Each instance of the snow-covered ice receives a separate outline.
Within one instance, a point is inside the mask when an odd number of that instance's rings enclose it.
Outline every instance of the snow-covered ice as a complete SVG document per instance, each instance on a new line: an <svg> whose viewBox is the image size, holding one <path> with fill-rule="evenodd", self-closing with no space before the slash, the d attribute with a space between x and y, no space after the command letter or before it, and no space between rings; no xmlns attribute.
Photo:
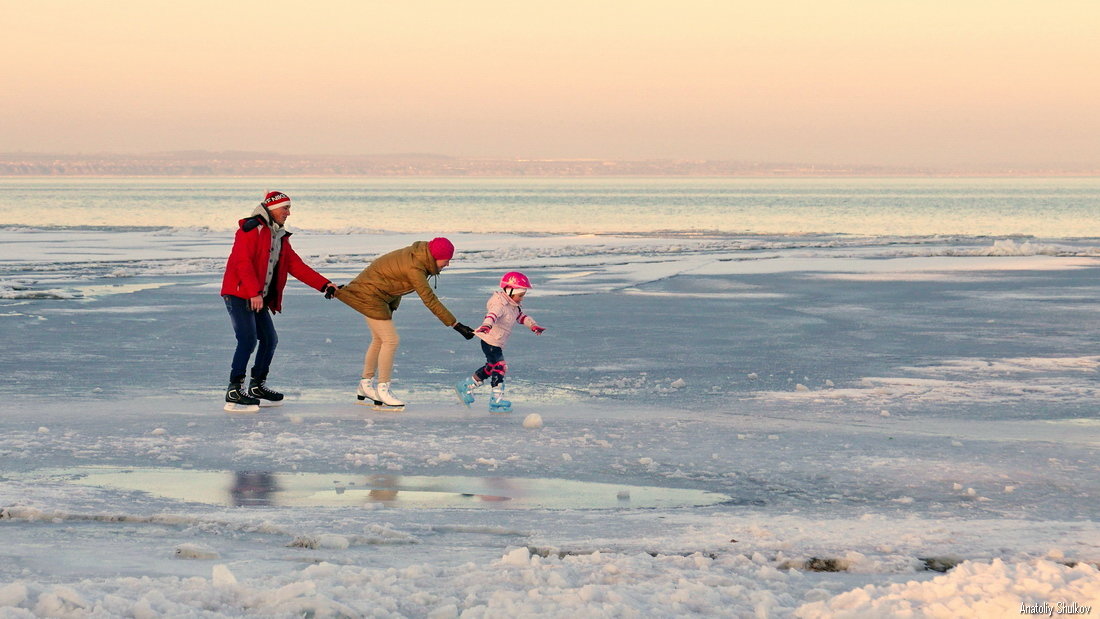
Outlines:
<svg viewBox="0 0 1100 619"><path fill-rule="evenodd" d="M128 231L0 229L0 396L0 616L346 616L350 617L677 616L692 614L739 617L1020 616L1022 605L1100 609L1098 350L1099 253L1091 241L1057 239L587 236L450 234L460 251L436 290L459 318L472 325L502 270L523 269L537 284L524 307L550 330L541 338L514 336L507 351L513 414L489 415L481 398L470 410L455 403L449 385L480 364L480 354L410 298L396 315L402 336L394 389L411 403L403 414L380 413L355 405L353 394L368 335L359 315L294 282L289 285L271 384L287 393L287 405L245 417L220 412L233 335L216 292L230 237L224 231ZM311 504L271 488L233 506L226 483L194 488L185 500L170 492L88 483L92 466L260 480L295 474L332 478L328 493L347 504ZM303 232L293 238L299 253L336 282L348 281L373 255L419 238L411 235ZM584 481L607 489L608 507L530 508L508 500L508 479ZM401 505L402 480L477 478L500 486L472 507ZM720 493L730 500L703 506L641 508L644 486ZM394 484L357 494L351 484Z"/></svg>

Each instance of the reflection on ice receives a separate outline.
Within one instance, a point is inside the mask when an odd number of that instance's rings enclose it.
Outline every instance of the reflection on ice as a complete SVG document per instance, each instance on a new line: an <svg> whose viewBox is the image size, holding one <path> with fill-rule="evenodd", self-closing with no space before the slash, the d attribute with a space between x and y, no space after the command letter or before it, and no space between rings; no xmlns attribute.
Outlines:
<svg viewBox="0 0 1100 619"><path fill-rule="evenodd" d="M591 509L681 507L711 505L730 501L731 497L723 494L698 490L585 482L561 479L491 477L368 475L297 473L277 473L262 471L226 472L176 469L87 467L49 472L49 476L59 476L74 484L144 492L176 500L243 507L252 506L349 507L379 504L389 507L428 509L468 509L502 507L513 509Z"/></svg>
<svg viewBox="0 0 1100 619"><path fill-rule="evenodd" d="M281 489L272 473L259 471L237 471L235 475L234 483L229 492L233 506L260 506L271 505L275 494Z"/></svg>

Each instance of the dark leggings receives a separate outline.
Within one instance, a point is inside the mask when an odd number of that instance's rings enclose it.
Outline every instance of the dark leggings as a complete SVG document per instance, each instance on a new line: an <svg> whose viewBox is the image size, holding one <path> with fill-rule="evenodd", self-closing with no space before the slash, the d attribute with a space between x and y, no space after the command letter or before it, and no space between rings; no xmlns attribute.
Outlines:
<svg viewBox="0 0 1100 619"><path fill-rule="evenodd" d="M251 310L249 300L226 294L223 298L230 316L236 339L236 346L232 361L230 381L234 383L242 382L246 374L246 367L250 357L259 342L259 347L251 373L252 378L265 381L278 343L278 338L270 312L266 307L258 312Z"/></svg>
<svg viewBox="0 0 1100 619"><path fill-rule="evenodd" d="M474 375L479 381L483 382L491 377L491 386L496 387L503 383L505 374L507 370L504 360L502 348L491 345L481 340L481 346L486 358L486 364L477 370Z"/></svg>

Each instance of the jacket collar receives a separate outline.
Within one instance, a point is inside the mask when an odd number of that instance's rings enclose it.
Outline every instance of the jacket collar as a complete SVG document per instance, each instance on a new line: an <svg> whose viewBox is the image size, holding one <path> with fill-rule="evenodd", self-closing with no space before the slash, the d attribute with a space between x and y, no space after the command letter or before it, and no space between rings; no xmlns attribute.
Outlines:
<svg viewBox="0 0 1100 619"><path fill-rule="evenodd" d="M519 307L521 303L519 303L514 300L507 294L502 290L498 289L495 293L501 296L505 302L511 305Z"/></svg>
<svg viewBox="0 0 1100 619"><path fill-rule="evenodd" d="M254 210L251 215L251 217L260 217L266 225L276 231L280 230L282 226L275 222L271 216L270 212L264 204L259 204Z"/></svg>

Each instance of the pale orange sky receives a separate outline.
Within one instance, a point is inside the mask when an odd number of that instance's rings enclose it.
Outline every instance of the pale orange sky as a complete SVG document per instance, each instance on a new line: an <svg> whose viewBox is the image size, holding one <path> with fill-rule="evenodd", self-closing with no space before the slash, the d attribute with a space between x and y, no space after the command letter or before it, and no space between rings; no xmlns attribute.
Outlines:
<svg viewBox="0 0 1100 619"><path fill-rule="evenodd" d="M640 159L685 158L834 164L1100 166L1100 3L1096 0L1004 0L702 1L444 0L279 2L190 0L171 3L154 0L0 0L0 152L148 152L190 149L268 151L291 154L359 154L417 152L479 157L592 158Z"/></svg>

